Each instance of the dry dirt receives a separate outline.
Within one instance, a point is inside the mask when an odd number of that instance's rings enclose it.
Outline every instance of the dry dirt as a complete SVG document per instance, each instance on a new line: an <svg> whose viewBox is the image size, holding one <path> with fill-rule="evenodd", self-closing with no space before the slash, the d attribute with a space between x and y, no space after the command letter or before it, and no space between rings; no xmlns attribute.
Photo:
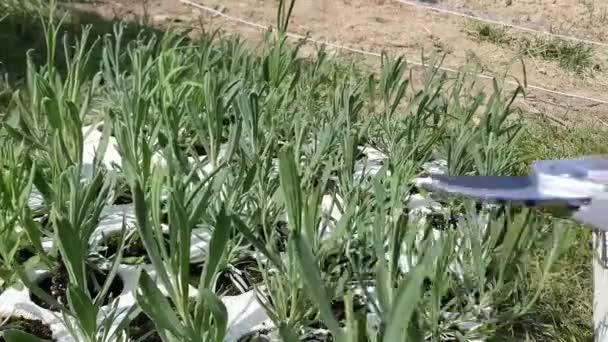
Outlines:
<svg viewBox="0 0 608 342"><path fill-rule="evenodd" d="M385 51L393 55L402 55L415 64L420 62L422 52L440 51L446 54L444 66L456 69L470 62L478 64L486 75L500 76L506 73L515 79L523 81L524 75L520 60L525 63L527 84L608 101L608 47L594 46L594 61L598 69L583 76L564 71L556 62L549 62L521 55L512 49L478 41L465 32L467 19L438 13L400 3L395 0L297 0L289 31L316 39L371 52ZM608 20L608 5L599 0L418 0L423 3L500 21L599 41L608 40L608 33L604 28ZM252 42L260 42L262 31L186 5L179 0L106 0L102 2L76 4L82 9L94 11L107 17L118 17L135 19L144 17L155 25L182 25L207 30L219 27L224 31L238 34ZM563 122L608 125L608 105L550 94L530 88L528 99L521 104L527 111L556 118ZM221 11L225 14L264 25L275 25L277 0L192 0ZM356 56L370 63L377 63L376 56ZM518 31L510 30L508 34L521 35Z"/></svg>

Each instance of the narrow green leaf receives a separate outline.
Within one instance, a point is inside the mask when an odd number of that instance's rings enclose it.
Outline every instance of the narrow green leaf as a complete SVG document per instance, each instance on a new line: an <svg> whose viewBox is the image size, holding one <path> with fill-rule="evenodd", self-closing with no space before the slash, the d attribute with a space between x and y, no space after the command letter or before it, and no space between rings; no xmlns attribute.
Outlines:
<svg viewBox="0 0 608 342"><path fill-rule="evenodd" d="M13 329L12 329L2 331L2 335L3 339L7 342L39 342L48 341L50 340L45 340L38 337L22 331Z"/></svg>
<svg viewBox="0 0 608 342"><path fill-rule="evenodd" d="M401 284L393 302L391 311L386 326L384 341L404 341L403 335L407 332L413 316L418 307L418 304L422 297L423 283L425 277L431 264L436 256L433 250L428 250L421 263L416 266L408 275L406 279Z"/></svg>
<svg viewBox="0 0 608 342"><path fill-rule="evenodd" d="M171 282L160 254L159 247L154 236L154 232L148 217L148 206L146 202L145 195L141 186L138 181L132 189L132 191L134 197L135 211L139 229L139 233L147 253L150 258L151 262L154 266L158 276L162 285L166 287L169 294L174 292ZM172 294L170 297L175 298Z"/></svg>
<svg viewBox="0 0 608 342"><path fill-rule="evenodd" d="M297 171L296 163L294 159L292 146L279 151L279 172L281 188L291 227L298 233L302 227L302 203L300 181Z"/></svg>
<svg viewBox="0 0 608 342"><path fill-rule="evenodd" d="M87 294L82 289L77 286L70 285L68 291L68 300L71 307L74 311L77 322L80 326L85 334L90 338L94 338L96 331L96 325L97 309Z"/></svg>
<svg viewBox="0 0 608 342"><path fill-rule="evenodd" d="M213 326L216 332L214 340L217 341L223 341L227 330L228 318L228 314L226 308L223 303L218 297L215 293L208 289L201 289L202 294L201 297L203 301L197 305L197 316L202 317L204 311L209 310L213 316L214 322Z"/></svg>
<svg viewBox="0 0 608 342"><path fill-rule="evenodd" d="M207 261L200 281L200 289L210 288L214 277L218 271L219 265L225 249L230 239L232 227L230 217L226 214L224 206L222 207L218 215L211 240L209 246L207 257Z"/></svg>
<svg viewBox="0 0 608 342"><path fill-rule="evenodd" d="M277 255L269 250L264 242L260 239L256 237L253 233L246 225L237 215L232 216L232 220L236 228L240 233L244 235L247 240L259 251L270 260L277 269L283 272L285 267L279 255Z"/></svg>
<svg viewBox="0 0 608 342"><path fill-rule="evenodd" d="M145 271L140 273L139 286L136 292L136 298L137 302L145 313L149 316L154 323L157 329L168 330L178 338L184 336L184 328L171 306L169 302L157 287L155 283Z"/></svg>
<svg viewBox="0 0 608 342"><path fill-rule="evenodd" d="M338 322L333 315L330 305L330 299L326 291L321 279L320 271L316 263L310 246L302 236L296 233L293 237L292 242L296 252L301 274L310 292L310 298L315 301L320 311L323 321L337 338L341 336L341 330Z"/></svg>
<svg viewBox="0 0 608 342"><path fill-rule="evenodd" d="M83 245L82 245L79 233L73 227L72 223L60 216L56 212L51 214L51 216L56 236L56 241L62 256L62 261L65 265L70 276L70 282L79 287L86 287L85 264L85 257L83 254Z"/></svg>
<svg viewBox="0 0 608 342"><path fill-rule="evenodd" d="M124 217L121 229L119 246L115 257L113 261L112 266L104 283L101 290L96 297L94 301L96 306L101 306L101 303L103 303L111 287L116 276L122 260L125 244L126 246L126 237L125 239L126 231L126 226L125 219Z"/></svg>

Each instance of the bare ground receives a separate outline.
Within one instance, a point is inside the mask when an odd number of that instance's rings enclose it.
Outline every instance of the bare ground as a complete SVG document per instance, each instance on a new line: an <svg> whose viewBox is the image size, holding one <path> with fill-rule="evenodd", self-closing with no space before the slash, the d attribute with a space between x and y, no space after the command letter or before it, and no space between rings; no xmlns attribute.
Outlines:
<svg viewBox="0 0 608 342"><path fill-rule="evenodd" d="M556 63L522 55L511 48L478 41L465 32L467 19L435 13L431 11L402 4L394 0L297 0L289 31L352 48L378 53L384 50L392 55L402 55L414 63L421 63L421 52L438 51L447 55L443 66L456 69L468 63L474 63L480 66L485 74L499 77L505 73L519 81L525 80L521 60L525 65L525 77L528 84L550 89L608 101L608 48L594 46L594 71L581 75L566 71ZM601 10L606 6L598 0L424 0L425 4L447 8L483 17L529 27L601 41L608 38L608 33L604 28L608 18ZM132 19L145 18L156 25L181 25L206 30L219 27L224 31L238 34L254 43L260 41L262 31L186 5L179 0L106 0L102 2L76 4L82 9L94 11L106 17L118 17ZM579 124L608 125L608 105L586 100L574 99L530 89L528 100L518 103L528 112L556 118L565 123ZM232 16L267 26L275 24L277 0L193 0ZM377 63L376 56L355 56L369 63ZM521 35L516 30L510 30L508 34Z"/></svg>

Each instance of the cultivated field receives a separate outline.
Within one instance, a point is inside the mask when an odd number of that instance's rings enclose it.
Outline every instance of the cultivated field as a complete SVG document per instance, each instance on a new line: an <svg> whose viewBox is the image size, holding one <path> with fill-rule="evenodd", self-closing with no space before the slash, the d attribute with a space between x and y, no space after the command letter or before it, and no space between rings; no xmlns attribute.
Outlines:
<svg viewBox="0 0 608 342"><path fill-rule="evenodd" d="M485 204L423 191L414 180L432 173L479 175L513 175L526 173L531 160L579 156L608 152L608 68L607 5L589 0L493 1L296 1L291 12L289 1L249 0L245 1L109 0L98 2L61 2L6 0L0 3L0 254L0 341L288 341L591 341L593 337L590 230L538 210ZM446 10L589 41L580 42L446 14ZM325 49L301 36L329 43Z"/></svg>

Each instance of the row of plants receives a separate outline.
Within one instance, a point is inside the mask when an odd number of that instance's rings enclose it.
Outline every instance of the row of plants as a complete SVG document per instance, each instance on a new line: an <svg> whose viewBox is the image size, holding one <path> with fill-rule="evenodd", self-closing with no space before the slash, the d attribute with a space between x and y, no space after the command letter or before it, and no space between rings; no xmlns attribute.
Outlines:
<svg viewBox="0 0 608 342"><path fill-rule="evenodd" d="M490 93L482 89L466 71L452 78L438 70L441 59L432 59L420 82L413 82L407 61L384 55L378 73L369 73L329 58L321 47L315 58L302 58L285 35L293 3L279 2L277 30L268 30L262 52L249 51L238 38L212 33L195 42L171 31L161 35L142 33L134 40L124 40L124 26L117 25L112 34L94 38L87 26L80 37L60 36L61 26L53 11L41 20L46 37L46 60L39 64L29 56L23 84L10 91L0 130L0 298L1 338L10 341L49 339L59 341L241 341L249 339L307 341L471 341L513 337L517 320L528 312L539 296L542 284L531 289L528 268L535 249L548 251L535 280L543 284L554 261L569 244L571 235L560 223L526 209L483 205L464 199L429 194L416 187L416 178L432 172L493 175L514 173L521 161L516 149L523 125L511 105L522 89L509 93L497 81Z"/></svg>

